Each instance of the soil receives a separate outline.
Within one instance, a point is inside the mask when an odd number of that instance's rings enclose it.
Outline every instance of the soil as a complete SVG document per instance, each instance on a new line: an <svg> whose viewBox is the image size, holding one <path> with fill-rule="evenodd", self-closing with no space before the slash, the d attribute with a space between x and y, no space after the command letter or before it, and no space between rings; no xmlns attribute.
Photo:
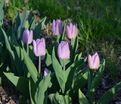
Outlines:
<svg viewBox="0 0 121 104"><path fill-rule="evenodd" d="M8 95L4 89L2 88L4 87L0 87L0 104L17 104L14 98L14 96L8 96Z"/></svg>

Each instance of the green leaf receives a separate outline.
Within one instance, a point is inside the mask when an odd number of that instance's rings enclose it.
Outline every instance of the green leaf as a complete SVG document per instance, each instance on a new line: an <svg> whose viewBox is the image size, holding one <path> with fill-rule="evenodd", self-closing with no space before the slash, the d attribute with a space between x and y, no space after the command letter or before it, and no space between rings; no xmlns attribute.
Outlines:
<svg viewBox="0 0 121 104"><path fill-rule="evenodd" d="M55 49L53 49L52 56L52 65L57 79L60 86L62 90L63 93L65 90L65 85L66 81L65 74L64 75L65 71L62 70L62 68L55 55Z"/></svg>
<svg viewBox="0 0 121 104"><path fill-rule="evenodd" d="M29 91L31 104L35 104L35 99L34 98L36 91L37 86L32 79L31 77L29 80Z"/></svg>
<svg viewBox="0 0 121 104"><path fill-rule="evenodd" d="M13 46L13 51L15 56L15 60L11 61L13 62L13 66L12 67L16 69L14 73L17 75L22 76L27 76L27 67L26 69L25 64L23 60L24 60L24 55L21 47L19 46Z"/></svg>
<svg viewBox="0 0 121 104"><path fill-rule="evenodd" d="M4 4L4 0L1 0L0 3L0 26L2 26L4 17L4 12L3 8Z"/></svg>
<svg viewBox="0 0 121 104"><path fill-rule="evenodd" d="M70 65L69 65L65 72L66 80L67 81L66 84L66 90L70 90L69 89L74 87L74 81L78 72L78 71L82 71L80 69L80 67L82 64L81 60L76 60ZM78 90L78 89L77 88L77 90Z"/></svg>
<svg viewBox="0 0 121 104"><path fill-rule="evenodd" d="M21 38L22 30L24 27L25 22L27 19L30 13L28 10L25 10L21 13L19 13L19 20L20 24L17 31L17 39L20 39Z"/></svg>
<svg viewBox="0 0 121 104"><path fill-rule="evenodd" d="M68 95L59 95L59 93L55 93L57 94L51 94L50 93L49 98L52 104L72 104L71 99Z"/></svg>
<svg viewBox="0 0 121 104"><path fill-rule="evenodd" d="M30 58L25 51L24 49L23 51L24 57L24 61L28 70L30 74L30 75L35 83L37 82L39 74L38 73L36 68L34 64Z"/></svg>
<svg viewBox="0 0 121 104"><path fill-rule="evenodd" d="M46 57L46 61L45 61L47 66L51 65L52 63L51 55L50 55L48 51L47 52Z"/></svg>
<svg viewBox="0 0 121 104"><path fill-rule="evenodd" d="M15 58L15 57L10 45L8 38L4 30L1 28L4 38L5 44L7 49L10 53L10 56L11 54L13 61Z"/></svg>
<svg viewBox="0 0 121 104"><path fill-rule="evenodd" d="M88 70L84 70L80 71L75 77L74 82L74 90L79 90L77 89L82 88L86 85L88 78Z"/></svg>
<svg viewBox="0 0 121 104"><path fill-rule="evenodd" d="M66 69L64 74L66 79L66 88L67 92L70 88L72 88L74 83L73 83L76 70L77 70L78 66L78 65L81 63L77 61L73 63Z"/></svg>
<svg viewBox="0 0 121 104"><path fill-rule="evenodd" d="M10 73L4 72L4 74L13 84L24 96L28 98L29 96L29 89L27 88L29 88L28 84L29 86L28 79L27 78L15 76L13 73ZM24 87L23 88L23 86L24 86Z"/></svg>
<svg viewBox="0 0 121 104"><path fill-rule="evenodd" d="M97 72L94 73L93 70L89 69L89 72L88 73L89 73L89 77L88 77L88 80L89 82L88 82L88 92L87 92L87 95L88 95L90 102L94 102L94 93L95 92L97 87L97 88L101 80L102 76L103 76L104 68L105 68L105 59L102 65L100 67ZM95 74L95 76L93 74ZM94 78L93 78L94 77Z"/></svg>
<svg viewBox="0 0 121 104"><path fill-rule="evenodd" d="M118 83L106 92L105 92L101 98L99 99L98 104L109 104L109 103L112 99L115 94L119 91L121 90L121 82Z"/></svg>
<svg viewBox="0 0 121 104"><path fill-rule="evenodd" d="M75 61L76 53L77 55L78 45L78 38L76 36L76 38L71 40L71 60L74 61Z"/></svg>
<svg viewBox="0 0 121 104"><path fill-rule="evenodd" d="M41 29L43 30L45 27L45 22L47 18L48 17L44 17L40 22L41 22Z"/></svg>
<svg viewBox="0 0 121 104"><path fill-rule="evenodd" d="M95 91L99 84L103 75L104 70L105 66L105 60L102 65L100 67L93 80L91 84L91 86L90 91L93 92Z"/></svg>
<svg viewBox="0 0 121 104"><path fill-rule="evenodd" d="M84 95L80 89L79 90L79 104L89 104L89 102L85 95Z"/></svg>
<svg viewBox="0 0 121 104"><path fill-rule="evenodd" d="M50 74L48 75L41 80L38 85L36 89L35 96L35 104L46 104L44 103L45 97L45 93L47 90L51 85L51 80L50 82L51 79Z"/></svg>

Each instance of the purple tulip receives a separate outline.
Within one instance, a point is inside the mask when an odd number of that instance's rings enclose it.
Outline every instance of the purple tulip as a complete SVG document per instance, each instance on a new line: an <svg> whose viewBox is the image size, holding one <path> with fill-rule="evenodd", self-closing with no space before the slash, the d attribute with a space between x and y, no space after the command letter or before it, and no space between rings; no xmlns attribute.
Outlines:
<svg viewBox="0 0 121 104"><path fill-rule="evenodd" d="M35 40L37 41L33 40L33 48L35 56L44 56L46 54L46 50L45 39L43 38L39 39Z"/></svg>
<svg viewBox="0 0 121 104"><path fill-rule="evenodd" d="M68 42L64 41L60 41L62 42L58 45L58 57L61 59L69 59L70 57L70 51Z"/></svg>
<svg viewBox="0 0 121 104"><path fill-rule="evenodd" d="M44 76L47 76L48 75L50 71L46 68L44 70Z"/></svg>
<svg viewBox="0 0 121 104"><path fill-rule="evenodd" d="M58 19L59 20L53 20L52 27L53 35L60 35L62 32L62 21Z"/></svg>
<svg viewBox="0 0 121 104"><path fill-rule="evenodd" d="M78 35L78 31L77 26L71 23L70 22L67 26L66 30L67 36L69 39L73 39Z"/></svg>
<svg viewBox="0 0 121 104"><path fill-rule="evenodd" d="M31 30L25 29L23 33L23 37L22 38L23 42L27 44L31 44L33 40L33 31Z"/></svg>
<svg viewBox="0 0 121 104"><path fill-rule="evenodd" d="M88 57L88 64L90 69L95 69L95 70L99 68L100 64L100 59L98 53L96 52L95 54L91 56L90 54Z"/></svg>

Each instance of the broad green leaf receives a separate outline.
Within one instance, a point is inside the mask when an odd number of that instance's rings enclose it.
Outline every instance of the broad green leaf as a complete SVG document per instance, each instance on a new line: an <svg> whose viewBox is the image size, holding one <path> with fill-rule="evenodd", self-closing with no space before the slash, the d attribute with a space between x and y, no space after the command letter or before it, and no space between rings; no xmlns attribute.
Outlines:
<svg viewBox="0 0 121 104"><path fill-rule="evenodd" d="M24 24L28 17L30 12L26 10L21 13L19 13L19 20L20 24L18 28L17 35L17 39L20 39L21 37L23 27L24 29Z"/></svg>
<svg viewBox="0 0 121 104"><path fill-rule="evenodd" d="M52 56L52 63L55 74L59 84L62 90L63 93L65 90L65 85L66 81L65 74L64 75L65 71L62 70L62 68L55 55L55 49L53 49Z"/></svg>
<svg viewBox="0 0 121 104"><path fill-rule="evenodd" d="M74 62L76 63L71 64L65 71L64 75L66 79L66 90L70 90L68 89L72 88L73 85L72 84L74 80L74 76L77 68L78 62Z"/></svg>
<svg viewBox="0 0 121 104"><path fill-rule="evenodd" d="M29 92L31 104L35 104L35 99L34 98L36 91L37 86L32 79L33 78L29 78Z"/></svg>
<svg viewBox="0 0 121 104"><path fill-rule="evenodd" d="M74 87L74 81L76 77L78 70L80 71L80 65L82 65L82 64L80 60L79 61L77 60L74 62L69 66L68 67L65 72L65 77L66 75L65 79L66 77L66 90L70 90L69 89Z"/></svg>
<svg viewBox="0 0 121 104"><path fill-rule="evenodd" d="M29 23L27 19L24 23L24 28L29 28Z"/></svg>
<svg viewBox="0 0 121 104"><path fill-rule="evenodd" d="M35 96L35 104L46 104L44 102L45 98L45 94L47 90L51 85L51 80L50 82L51 79L50 74L48 75L41 80L38 85L36 89Z"/></svg>
<svg viewBox="0 0 121 104"><path fill-rule="evenodd" d="M79 104L89 104L89 102L85 95L84 95L80 89L79 90L78 94L79 92Z"/></svg>
<svg viewBox="0 0 121 104"><path fill-rule="evenodd" d="M39 74L38 73L36 68L34 64L30 58L24 50L23 51L24 57L24 61L28 70L30 74L30 75L35 83L37 82Z"/></svg>
<svg viewBox="0 0 121 104"><path fill-rule="evenodd" d="M28 81L29 81L27 78L15 76L14 74L9 72L10 73L4 72L4 74L12 83L22 94L28 98L29 96L29 88L28 90L29 86L27 85L29 85ZM23 86L24 86L24 87L23 88Z"/></svg>
<svg viewBox="0 0 121 104"><path fill-rule="evenodd" d="M10 45L8 38L4 30L1 28L1 29L3 33L5 44L7 49L10 53L11 57L12 55L12 57L14 61L15 57Z"/></svg>
<svg viewBox="0 0 121 104"><path fill-rule="evenodd" d="M105 60L102 65L100 67L93 80L91 84L91 86L90 91L94 92L96 89L101 80L104 70L105 66Z"/></svg>
<svg viewBox="0 0 121 104"><path fill-rule="evenodd" d="M46 61L45 61L47 66L51 65L52 63L51 55L48 53L48 50L46 56Z"/></svg>
<svg viewBox="0 0 121 104"><path fill-rule="evenodd" d="M1 0L0 3L0 25L1 27L3 23L4 13L3 7L4 5L4 0Z"/></svg>
<svg viewBox="0 0 121 104"><path fill-rule="evenodd" d="M118 83L107 91L107 93L106 91L100 99L99 98L98 104L109 104L109 103L112 99L115 94L119 91L121 90L121 82Z"/></svg>
<svg viewBox="0 0 121 104"><path fill-rule="evenodd" d="M88 84L89 86L88 86L88 97L89 97L89 99L92 102L94 101L94 93L99 84L103 75L103 72L104 72L104 67L105 67L105 60L102 65L100 66L100 68L98 69L98 72L95 73L96 74L94 78L92 77L87 79L90 80ZM94 74L93 72L90 72L90 74ZM92 75L91 75L92 76ZM92 79L91 78L92 78ZM91 79L91 80L90 79Z"/></svg>
<svg viewBox="0 0 121 104"><path fill-rule="evenodd" d="M84 70L80 71L75 77L74 82L74 90L78 90L79 88L83 88L87 82L88 78L88 70Z"/></svg>
<svg viewBox="0 0 121 104"><path fill-rule="evenodd" d="M58 93L54 94L50 94L49 97L49 98L52 104L72 104L71 99L68 95L61 95Z"/></svg>

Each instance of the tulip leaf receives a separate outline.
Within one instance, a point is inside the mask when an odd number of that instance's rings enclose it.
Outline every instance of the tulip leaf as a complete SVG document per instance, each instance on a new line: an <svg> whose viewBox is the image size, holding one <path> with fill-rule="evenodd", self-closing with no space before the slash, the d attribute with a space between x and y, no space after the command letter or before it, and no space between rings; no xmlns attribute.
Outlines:
<svg viewBox="0 0 121 104"><path fill-rule="evenodd" d="M48 66L52 64L52 61L51 56L47 50L46 59L46 65Z"/></svg>
<svg viewBox="0 0 121 104"><path fill-rule="evenodd" d="M40 20L41 24L41 30L42 30L46 27L45 24L47 17L44 17L44 18Z"/></svg>
<svg viewBox="0 0 121 104"><path fill-rule="evenodd" d="M23 51L24 57L24 61L29 72L34 82L36 83L38 79L38 75L39 75L36 68L34 64L30 58L25 51L24 49Z"/></svg>
<svg viewBox="0 0 121 104"><path fill-rule="evenodd" d="M66 90L68 90L72 87L73 87L74 76L77 69L80 63L81 62L77 61L72 64L66 69L64 75L65 73L66 83Z"/></svg>
<svg viewBox="0 0 121 104"><path fill-rule="evenodd" d="M90 89L91 91L95 91L95 90L100 82L101 79L104 71L105 65L105 60L102 65L100 67L93 80L91 84L91 88Z"/></svg>
<svg viewBox="0 0 121 104"><path fill-rule="evenodd" d="M89 102L85 95L84 95L80 89L79 88L79 93L78 91L79 97L79 104L89 104Z"/></svg>
<svg viewBox="0 0 121 104"><path fill-rule="evenodd" d="M23 27L24 29L24 24L28 17L30 12L26 10L24 10L21 14L20 12L18 17L20 18L18 19L20 23L17 31L17 39L20 39L21 37Z"/></svg>
<svg viewBox="0 0 121 104"><path fill-rule="evenodd" d="M10 45L10 43L8 39L7 35L3 29L1 28L4 38L5 43L7 50L10 52L10 56L11 54L13 61L15 58L15 57Z"/></svg>
<svg viewBox="0 0 121 104"><path fill-rule="evenodd" d="M95 74L96 74L94 78L93 78L91 82L89 80L90 83L88 92L88 96L91 102L93 102L94 98L94 93L100 82L103 75L105 64L105 59L102 65L101 65L99 69ZM90 79L89 77L88 80ZM92 71L91 73L93 73Z"/></svg>
<svg viewBox="0 0 121 104"><path fill-rule="evenodd" d="M88 70L83 70L78 73L77 74L75 77L74 82L74 88L72 89L77 90L79 90L77 89L82 88L86 85L88 78Z"/></svg>
<svg viewBox="0 0 121 104"><path fill-rule="evenodd" d="M62 90L63 93L65 91L65 87L66 79L64 74L65 72L66 71L62 70L62 68L55 55L55 50L53 47L52 58L52 65L57 79L60 86Z"/></svg>
<svg viewBox="0 0 121 104"><path fill-rule="evenodd" d="M54 93L56 94L51 94L50 93L49 98L52 104L72 104L71 99L68 95L61 95L58 93Z"/></svg>
<svg viewBox="0 0 121 104"><path fill-rule="evenodd" d="M31 24L31 25L30 29L33 30L34 30L37 24L36 23L36 19L34 18Z"/></svg>
<svg viewBox="0 0 121 104"><path fill-rule="evenodd" d="M48 75L41 80L38 85L36 89L35 96L35 104L46 104L44 103L45 97L45 93L47 90L51 85L51 80L50 82L51 79L50 74Z"/></svg>
<svg viewBox="0 0 121 104"><path fill-rule="evenodd" d="M80 69L80 67L83 63L84 62L80 59L79 59L81 56L81 54L78 55L77 54L75 60L72 64L68 65L68 66L66 70L66 73L65 73L67 77L66 90L68 90L71 86L73 89L74 85L74 81L76 77L78 71L82 71Z"/></svg>
<svg viewBox="0 0 121 104"><path fill-rule="evenodd" d="M71 55L72 53L71 58L72 61L75 60L75 56L77 52L78 46L78 38L76 36L76 38L71 40L71 49L72 47Z"/></svg>
<svg viewBox="0 0 121 104"><path fill-rule="evenodd" d="M8 72L4 72L4 74L12 83L25 97L29 98L29 91L28 86L29 82L28 84L28 79L27 78L15 76L13 73ZM23 86L24 84L24 88Z"/></svg>
<svg viewBox="0 0 121 104"><path fill-rule="evenodd" d="M110 102L111 99L112 101L113 96L119 91L121 90L121 82L118 83L114 86L104 93L102 97L99 99L98 104L109 104Z"/></svg>
<svg viewBox="0 0 121 104"><path fill-rule="evenodd" d="M14 46L14 50L13 51L15 56L15 60L13 61L15 66L13 67L16 67L15 73L16 72L15 74L19 75L26 76L26 70L27 72L25 65L23 61L24 59L24 55L22 50L21 47L17 46Z"/></svg>
<svg viewBox="0 0 121 104"><path fill-rule="evenodd" d="M30 98L31 104L35 104L35 100L34 97L36 90L37 86L34 82L32 78L30 76L29 81L29 88Z"/></svg>
<svg viewBox="0 0 121 104"><path fill-rule="evenodd" d="M1 27L3 23L4 13L3 7L4 5L4 0L1 0L0 3L0 25Z"/></svg>

